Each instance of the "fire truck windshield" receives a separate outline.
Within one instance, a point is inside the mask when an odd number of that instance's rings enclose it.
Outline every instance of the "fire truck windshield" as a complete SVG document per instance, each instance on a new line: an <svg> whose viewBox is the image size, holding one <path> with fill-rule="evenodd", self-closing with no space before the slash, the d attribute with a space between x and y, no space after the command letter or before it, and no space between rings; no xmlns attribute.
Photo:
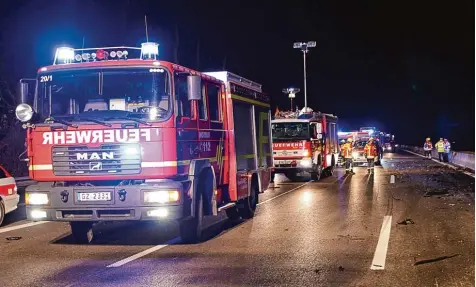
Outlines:
<svg viewBox="0 0 476 287"><path fill-rule="evenodd" d="M367 141L365 140L358 140L354 142L354 148L356 148L363 149L367 143Z"/></svg>
<svg viewBox="0 0 476 287"><path fill-rule="evenodd" d="M74 120L74 116L94 111L96 115L107 119L113 110L127 112L128 117L151 120L163 120L169 118L173 106L170 95L170 80L168 72L164 69L126 69L98 69L57 71L46 74L40 74L36 103L37 110L43 119L50 117L70 117Z"/></svg>
<svg viewBox="0 0 476 287"><path fill-rule="evenodd" d="M273 141L284 140L306 140L310 139L309 127L309 123L303 122L298 122L294 123L272 123L272 133Z"/></svg>

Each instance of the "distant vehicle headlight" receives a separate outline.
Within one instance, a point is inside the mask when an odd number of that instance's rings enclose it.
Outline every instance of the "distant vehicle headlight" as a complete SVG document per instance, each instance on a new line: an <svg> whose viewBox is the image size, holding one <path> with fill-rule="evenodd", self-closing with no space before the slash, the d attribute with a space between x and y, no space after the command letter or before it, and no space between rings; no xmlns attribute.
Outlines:
<svg viewBox="0 0 476 287"><path fill-rule="evenodd" d="M21 104L16 107L15 114L18 120L19 120L22 122L28 122L33 116L33 110L31 106L23 103L24 104Z"/></svg>
<svg viewBox="0 0 476 287"><path fill-rule="evenodd" d="M395 147L398 147L400 145L396 144L395 143Z"/></svg>

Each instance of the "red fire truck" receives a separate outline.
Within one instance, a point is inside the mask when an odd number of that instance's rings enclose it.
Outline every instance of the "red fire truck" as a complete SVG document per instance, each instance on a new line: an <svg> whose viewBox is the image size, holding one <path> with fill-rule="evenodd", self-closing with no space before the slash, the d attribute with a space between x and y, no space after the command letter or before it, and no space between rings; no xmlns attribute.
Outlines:
<svg viewBox="0 0 476 287"><path fill-rule="evenodd" d="M270 112L269 97L262 92L261 85L229 72L202 73L171 63L158 60L158 43L144 43L141 48L122 47L85 49L59 48L56 53L54 64L40 69L37 77L34 96L28 97L29 81L20 81L20 98L23 102L16 109L17 116L27 130L27 148L29 176L39 183L26 189L26 208L28 220L70 221L72 233L77 242L91 242L93 224L102 221L179 220L182 241L195 242L201 239L203 215L216 215L223 209L231 219L253 217L260 192L266 190L270 180L272 162L270 136Z"/></svg>
<svg viewBox="0 0 476 287"><path fill-rule="evenodd" d="M339 146L337 132L337 122L338 118L334 115L317 112L313 112L309 107L306 111L292 112L278 112L272 122L273 150L273 154L275 173L284 173L290 180L295 180L298 173L305 172L310 172L312 180L319 180L324 170L332 174L338 159L339 151Z"/></svg>

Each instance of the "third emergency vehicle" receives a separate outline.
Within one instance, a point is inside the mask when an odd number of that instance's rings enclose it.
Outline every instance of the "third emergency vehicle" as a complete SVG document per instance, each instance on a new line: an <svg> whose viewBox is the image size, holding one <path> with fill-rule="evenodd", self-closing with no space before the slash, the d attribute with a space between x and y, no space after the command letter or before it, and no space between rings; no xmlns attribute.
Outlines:
<svg viewBox="0 0 476 287"><path fill-rule="evenodd" d="M337 116L313 111L309 108L300 111L278 112L272 121L273 152L274 168L276 173L284 173L289 179L294 180L299 173L304 172L310 173L312 179L319 180L324 171L332 173L337 162L339 153L339 146L337 134Z"/></svg>

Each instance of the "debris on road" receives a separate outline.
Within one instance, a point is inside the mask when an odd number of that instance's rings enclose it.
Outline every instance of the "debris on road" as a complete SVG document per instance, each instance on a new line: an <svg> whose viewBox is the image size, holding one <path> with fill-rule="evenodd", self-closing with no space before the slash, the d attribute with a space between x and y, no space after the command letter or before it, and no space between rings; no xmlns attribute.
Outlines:
<svg viewBox="0 0 476 287"><path fill-rule="evenodd" d="M402 225L415 224L415 222L411 219L407 218L409 219L406 219L402 221L397 223L397 224Z"/></svg>
<svg viewBox="0 0 476 287"><path fill-rule="evenodd" d="M11 237L6 237L6 240L10 241L14 241L22 239L22 237L14 236L9 236Z"/></svg>
<svg viewBox="0 0 476 287"><path fill-rule="evenodd" d="M423 260L415 262L414 266L425 264L436 262L452 258L461 255L459 254L453 254L455 255L447 256L443 256L431 259Z"/></svg>
<svg viewBox="0 0 476 287"><path fill-rule="evenodd" d="M338 268L339 271L343 271L346 269L344 267L340 266Z"/></svg>

